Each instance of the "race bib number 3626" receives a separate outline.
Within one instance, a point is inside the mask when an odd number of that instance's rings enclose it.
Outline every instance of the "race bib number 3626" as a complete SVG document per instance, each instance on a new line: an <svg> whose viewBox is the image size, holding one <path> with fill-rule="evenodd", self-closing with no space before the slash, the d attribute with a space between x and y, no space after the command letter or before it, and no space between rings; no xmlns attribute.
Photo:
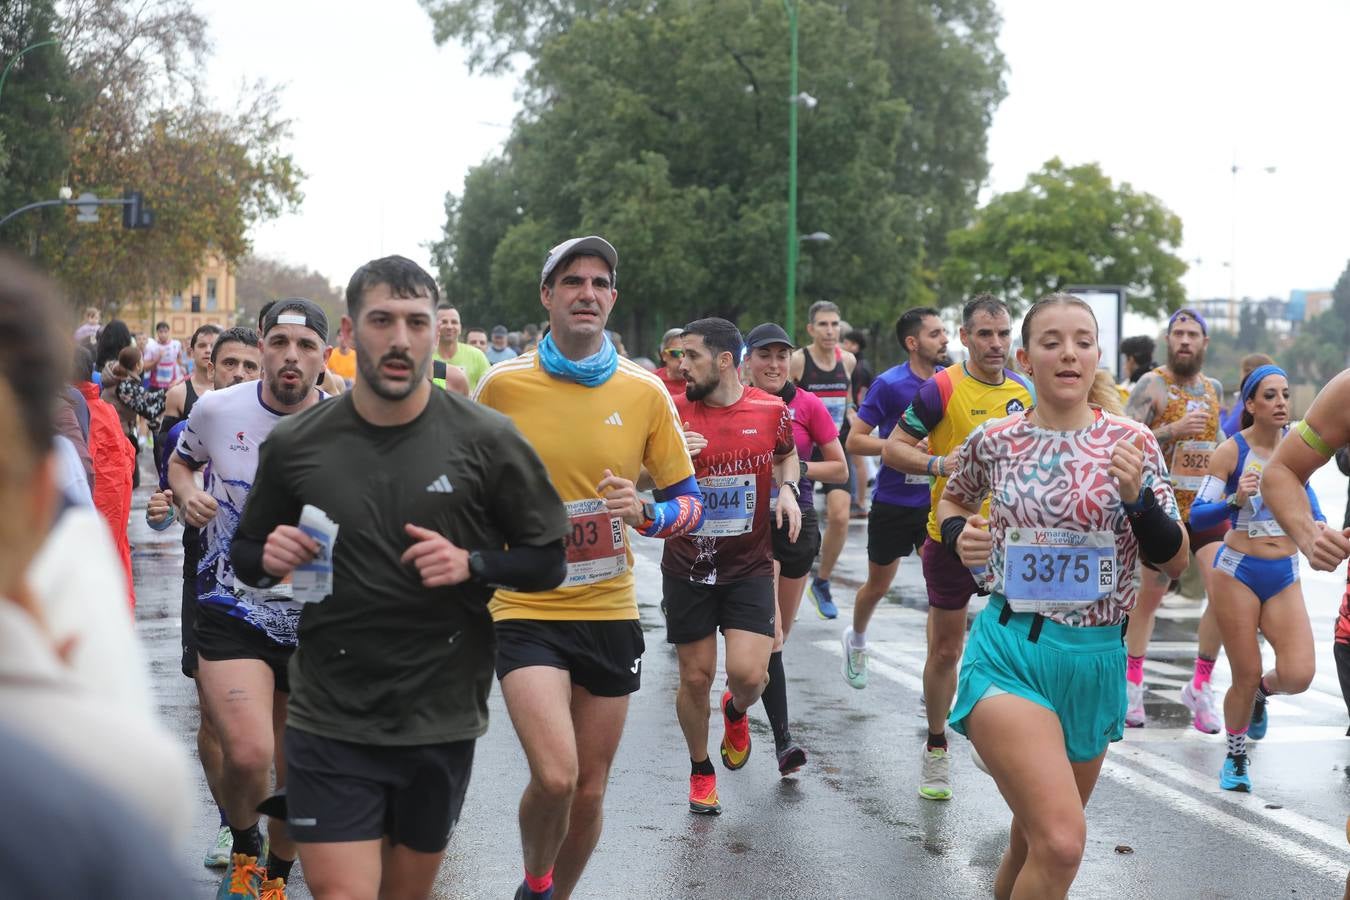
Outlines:
<svg viewBox="0 0 1350 900"><path fill-rule="evenodd" d="M569 530L565 538L567 562L567 576L562 587L569 587L599 582L623 574L628 568L623 523L620 518L611 516L601 499L588 499L565 503L569 519Z"/></svg>

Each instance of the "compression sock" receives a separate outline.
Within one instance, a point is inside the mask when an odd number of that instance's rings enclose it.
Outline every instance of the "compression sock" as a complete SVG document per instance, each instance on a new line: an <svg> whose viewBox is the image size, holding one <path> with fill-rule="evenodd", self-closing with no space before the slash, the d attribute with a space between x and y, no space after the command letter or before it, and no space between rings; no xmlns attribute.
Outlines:
<svg viewBox="0 0 1350 900"><path fill-rule="evenodd" d="M746 716L746 711L738 711L735 706L733 697L728 697L724 707L724 711L728 719L733 722L739 722Z"/></svg>
<svg viewBox="0 0 1350 900"><path fill-rule="evenodd" d="M1126 668L1127 681L1137 685L1142 685L1143 681L1143 674L1144 656L1137 656L1127 655L1127 670Z"/></svg>
<svg viewBox="0 0 1350 900"><path fill-rule="evenodd" d="M780 748L790 741L790 735L785 677L781 651L771 653L768 666L769 682L761 696L761 700L772 729L776 747Z"/></svg>
<svg viewBox="0 0 1350 900"><path fill-rule="evenodd" d="M1226 729L1227 735L1227 754L1235 757L1246 753L1246 745L1248 728L1244 727L1239 731L1234 731L1230 729Z"/></svg>
<svg viewBox="0 0 1350 900"><path fill-rule="evenodd" d="M240 854L256 858L260 855L261 845L261 833L256 822L254 826L241 830L230 826L233 840L232 854Z"/></svg>
<svg viewBox="0 0 1350 900"><path fill-rule="evenodd" d="M691 760L691 775L701 775L708 776L715 775L715 769L710 758L705 758L702 762Z"/></svg>
<svg viewBox="0 0 1350 900"><path fill-rule="evenodd" d="M1196 659L1194 673L1192 683L1192 687L1198 690L1205 684L1210 682L1213 668L1215 664L1215 659L1198 655Z"/></svg>
<svg viewBox="0 0 1350 900"><path fill-rule="evenodd" d="M945 736L945 732L937 734L930 733L927 738L926 745L927 750L939 749L946 750L948 746L947 740Z"/></svg>
<svg viewBox="0 0 1350 900"><path fill-rule="evenodd" d="M279 878L288 883L290 873L296 860L286 860L279 857L269 851L267 858L266 868L268 879Z"/></svg>
<svg viewBox="0 0 1350 900"><path fill-rule="evenodd" d="M541 876L533 876L526 869L524 879L526 885L530 891L536 894L544 894L552 889L554 881L554 870L551 868L548 872Z"/></svg>

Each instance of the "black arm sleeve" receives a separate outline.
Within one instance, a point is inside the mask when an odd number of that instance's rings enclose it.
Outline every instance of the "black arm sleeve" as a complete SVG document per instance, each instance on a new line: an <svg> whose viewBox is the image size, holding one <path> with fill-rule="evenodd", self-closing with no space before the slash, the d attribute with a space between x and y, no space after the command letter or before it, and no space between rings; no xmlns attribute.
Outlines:
<svg viewBox="0 0 1350 900"><path fill-rule="evenodd" d="M1152 488L1147 486L1141 494L1135 510L1127 510L1127 516L1145 562L1161 566L1177 554L1182 544L1183 534L1181 525L1170 518L1158 504Z"/></svg>
<svg viewBox="0 0 1350 900"><path fill-rule="evenodd" d="M280 448L272 436L260 446L258 467L235 534L230 544L230 558L237 580L248 586L263 589L275 586L280 580L264 571L262 561L266 539L277 525L298 523L302 506L294 495L286 474L281 471L287 458L286 452Z"/></svg>
<svg viewBox="0 0 1350 900"><path fill-rule="evenodd" d="M566 553L562 539L543 546L522 545L503 550L485 550L474 552L479 562L470 566L473 573L472 580L485 586L521 592L537 592L550 590L560 585L566 576Z"/></svg>
<svg viewBox="0 0 1350 900"><path fill-rule="evenodd" d="M262 561L265 541L248 537L239 531L231 542L230 559L237 579L247 585L259 588L269 588L275 585L279 580L265 572Z"/></svg>

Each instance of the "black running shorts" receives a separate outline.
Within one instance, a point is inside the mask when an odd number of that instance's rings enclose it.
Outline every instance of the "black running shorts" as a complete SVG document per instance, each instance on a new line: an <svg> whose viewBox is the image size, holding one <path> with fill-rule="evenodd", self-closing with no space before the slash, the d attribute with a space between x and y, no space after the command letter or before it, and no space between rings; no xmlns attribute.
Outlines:
<svg viewBox="0 0 1350 900"><path fill-rule="evenodd" d="M287 815L291 836L299 843L328 843L373 840L388 836L390 842L424 854L444 851L462 808L472 768L475 741L405 746L376 746L335 740L287 726L284 739L287 765Z"/></svg>
<svg viewBox="0 0 1350 900"><path fill-rule="evenodd" d="M869 561L880 566L888 565L903 557L910 555L923 545L926 536L929 507L907 507L881 501L873 500L870 510L867 528L867 552Z"/></svg>
<svg viewBox="0 0 1350 900"><path fill-rule="evenodd" d="M782 528L772 526L772 546L774 559L780 563L782 578L801 578L808 574L818 553L821 541L817 514L813 506L807 506L801 510L802 514L801 529L796 542L789 542L786 522ZM774 520L775 513L771 512L770 517L771 525Z"/></svg>
<svg viewBox="0 0 1350 900"><path fill-rule="evenodd" d="M568 671L572 682L595 696L620 697L636 692L640 688L641 658L646 648L639 620L595 621L565 621L512 619L496 622L495 627L497 642L496 671L499 680L516 669L534 666L544 666Z"/></svg>
<svg viewBox="0 0 1350 900"><path fill-rule="evenodd" d="M775 632L775 598L772 576L759 576L732 583L709 585L676 578L663 573L663 595L666 602L667 642L674 644L691 643L715 634L719 629L724 633L731 628L774 637Z"/></svg>
<svg viewBox="0 0 1350 900"><path fill-rule="evenodd" d="M242 619L231 615L209 604L198 603L196 611L194 629L197 653L206 661L221 661L239 659L255 659L267 664L273 673L276 692L289 693L288 664L296 648L275 643L265 634Z"/></svg>

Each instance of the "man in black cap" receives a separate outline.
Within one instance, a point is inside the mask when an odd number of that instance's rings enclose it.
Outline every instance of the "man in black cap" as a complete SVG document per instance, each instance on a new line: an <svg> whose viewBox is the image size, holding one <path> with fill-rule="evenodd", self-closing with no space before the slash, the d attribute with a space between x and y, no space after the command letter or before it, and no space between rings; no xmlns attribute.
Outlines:
<svg viewBox="0 0 1350 900"><path fill-rule="evenodd" d="M490 334L490 344L484 351L489 362L494 365L514 358L519 354L508 345L509 332L505 326L500 324L493 327Z"/></svg>
<svg viewBox="0 0 1350 900"><path fill-rule="evenodd" d="M281 419L311 407L325 396L314 384L324 368L328 323L323 310L311 301L295 298L273 303L262 318L262 378L209 392L195 403L169 466L169 481L183 523L202 530L203 548L197 579L198 609L194 632L199 655L198 682L204 707L222 741L224 768L221 801L234 841L224 884L258 892L264 877L286 879L296 852L283 823L274 819L269 823L270 854L262 861L258 806L270 793L270 770L275 756L278 787L285 781L280 738L288 691L287 666L296 646L299 611L287 584L259 591L237 582L230 558L230 546L258 467L259 447ZM194 474L205 468L203 487L198 488Z"/></svg>

